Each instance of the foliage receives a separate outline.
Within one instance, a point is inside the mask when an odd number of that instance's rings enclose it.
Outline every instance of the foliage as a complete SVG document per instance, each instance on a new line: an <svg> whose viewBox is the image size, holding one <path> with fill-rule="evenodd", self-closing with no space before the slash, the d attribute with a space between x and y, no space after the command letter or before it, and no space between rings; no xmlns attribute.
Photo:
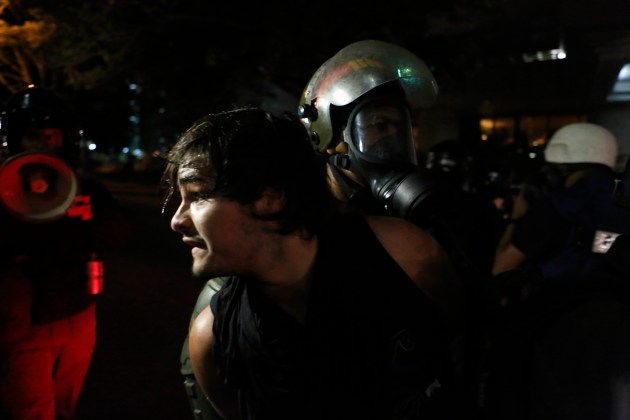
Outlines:
<svg viewBox="0 0 630 420"><path fill-rule="evenodd" d="M0 0L0 53L0 84L10 92L14 92L31 84L46 85L51 85L54 79L54 75L47 66L43 46L54 37L57 30L57 25L54 19L40 9L23 9L19 1L7 0Z"/></svg>
<svg viewBox="0 0 630 420"><path fill-rule="evenodd" d="M58 30L55 42L48 45L46 55L49 66L63 74L64 82L69 88L77 90L81 89L92 90L97 89L103 84L115 79L124 71L127 58L132 52L134 41L137 31L121 24L116 18L119 11L115 2L80 2L74 5L63 1L54 12L58 23Z"/></svg>

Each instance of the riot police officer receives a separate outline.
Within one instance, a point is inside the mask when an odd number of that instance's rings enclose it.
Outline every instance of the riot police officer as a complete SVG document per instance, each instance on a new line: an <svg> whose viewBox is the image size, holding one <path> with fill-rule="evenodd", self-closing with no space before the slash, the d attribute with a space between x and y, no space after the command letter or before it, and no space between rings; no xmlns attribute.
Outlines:
<svg viewBox="0 0 630 420"><path fill-rule="evenodd" d="M477 372L473 372L479 346L474 328L483 311L480 301L488 264L476 258L477 249L466 242L466 236L460 228L468 210L462 207L455 190L458 186L441 182L437 175L418 162L416 130L419 116L436 103L439 91L437 81L424 61L402 46L379 40L364 40L349 44L323 63L314 73L303 91L297 112L309 132L313 147L327 159L330 186L336 198L348 208L371 214L395 216L410 221L431 233L448 254L458 274L468 298L466 316L453 347L453 360L463 392L461 406L466 416L473 416Z"/></svg>
<svg viewBox="0 0 630 420"><path fill-rule="evenodd" d="M504 256L498 255L497 268L514 266L495 275L500 304L490 338L485 390L485 417L489 420L516 419L571 419L584 420L628 417L628 408L624 401L628 391L630 339L630 244L630 162L622 174L615 173L617 150L616 139L610 131L599 125L581 122L564 126L554 133L545 150L545 158L553 167L555 174L550 176L548 197L542 202L527 202L528 209L506 234L512 239ZM526 240L527 235L540 243L536 253ZM514 211L525 211L521 202Z"/></svg>
<svg viewBox="0 0 630 420"><path fill-rule="evenodd" d="M580 122L564 126L554 133L546 146L544 154L547 165L544 171L547 181L544 187L546 194L530 203L522 193L515 202L511 215L511 223L506 229L497 250L493 271L497 275L510 269L532 267L546 280L570 278L588 273L606 251L617 235L630 233L630 215L626 210L614 204L613 191L618 148L615 136L605 127L590 122Z"/></svg>

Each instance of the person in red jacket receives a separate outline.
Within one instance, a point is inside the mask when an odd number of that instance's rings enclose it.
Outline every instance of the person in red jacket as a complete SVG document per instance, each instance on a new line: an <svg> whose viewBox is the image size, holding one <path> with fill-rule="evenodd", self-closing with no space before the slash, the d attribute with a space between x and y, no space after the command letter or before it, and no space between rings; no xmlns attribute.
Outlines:
<svg viewBox="0 0 630 420"><path fill-rule="evenodd" d="M96 304L103 285L103 269L102 252L128 238L133 221L129 213L122 208L103 184L80 171L80 130L71 106L53 91L39 87L29 87L12 95L2 115L3 162L0 166L0 340L0 417L14 419L73 419L95 346L97 329Z"/></svg>

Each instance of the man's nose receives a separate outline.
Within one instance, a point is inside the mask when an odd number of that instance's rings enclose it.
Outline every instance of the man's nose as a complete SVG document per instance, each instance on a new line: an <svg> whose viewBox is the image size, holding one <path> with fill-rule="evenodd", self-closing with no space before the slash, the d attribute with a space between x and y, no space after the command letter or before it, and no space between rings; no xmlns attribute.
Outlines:
<svg viewBox="0 0 630 420"><path fill-rule="evenodd" d="M176 232L180 233L186 229L190 224L189 211L189 207L183 200L174 214L171 219L170 225L172 230Z"/></svg>

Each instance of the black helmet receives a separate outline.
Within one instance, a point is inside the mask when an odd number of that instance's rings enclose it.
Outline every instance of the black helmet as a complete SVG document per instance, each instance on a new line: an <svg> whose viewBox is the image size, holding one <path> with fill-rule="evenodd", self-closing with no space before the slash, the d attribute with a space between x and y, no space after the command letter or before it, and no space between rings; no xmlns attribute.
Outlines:
<svg viewBox="0 0 630 420"><path fill-rule="evenodd" d="M0 133L6 157L21 153L35 151L52 153L72 164L77 164L79 158L81 131L75 113L69 104L54 92L48 89L40 87L28 87L17 92L8 101L0 117ZM43 134L45 138L39 138L39 147L33 147L26 144L29 135L33 136L35 131Z"/></svg>

